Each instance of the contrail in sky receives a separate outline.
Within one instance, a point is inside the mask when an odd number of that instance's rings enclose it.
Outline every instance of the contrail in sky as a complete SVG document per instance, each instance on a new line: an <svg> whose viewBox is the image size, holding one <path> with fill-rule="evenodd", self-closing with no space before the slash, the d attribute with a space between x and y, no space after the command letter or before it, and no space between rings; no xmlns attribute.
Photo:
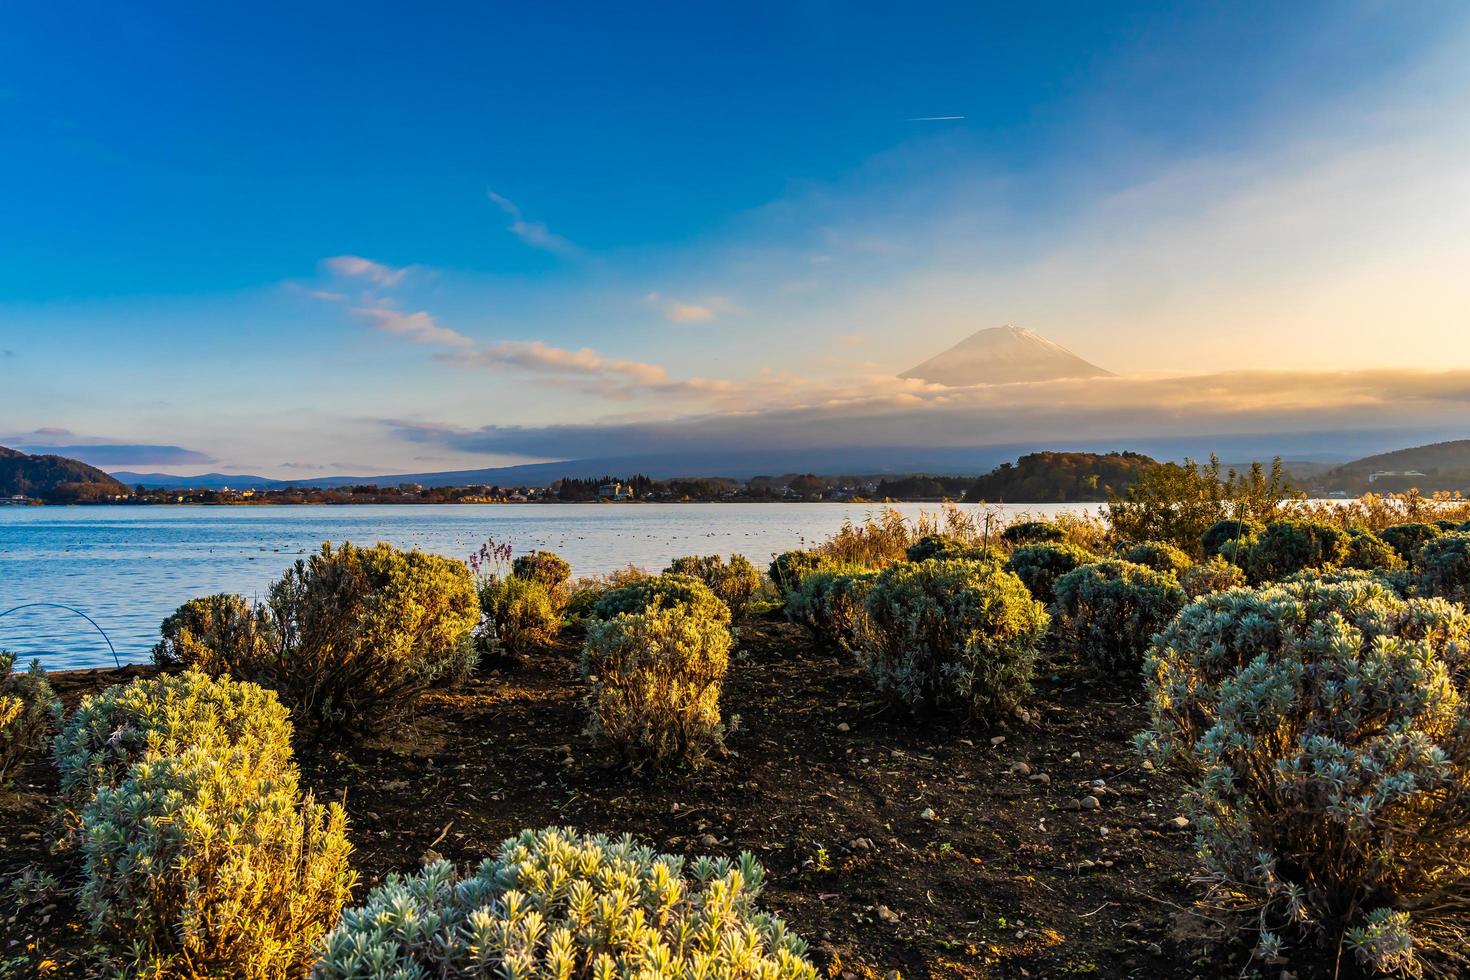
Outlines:
<svg viewBox="0 0 1470 980"><path fill-rule="evenodd" d="M906 121L947 121L964 120L966 117L962 115L951 115L947 116L913 117Z"/></svg>

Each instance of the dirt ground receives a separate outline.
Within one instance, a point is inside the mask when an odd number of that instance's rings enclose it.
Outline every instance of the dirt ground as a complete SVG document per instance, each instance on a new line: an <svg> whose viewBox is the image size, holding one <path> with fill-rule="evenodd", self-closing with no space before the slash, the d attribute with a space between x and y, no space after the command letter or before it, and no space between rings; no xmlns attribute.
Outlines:
<svg viewBox="0 0 1470 980"><path fill-rule="evenodd" d="M427 696L413 725L371 742L331 746L298 737L297 754L305 782L321 798L343 799L349 813L361 894L390 871L414 869L430 850L468 868L519 829L554 824L607 833L630 832L672 853L756 853L770 874L763 902L807 940L822 975L835 978L1126 977L1172 978L1242 976L1241 950L1207 951L1175 938L1192 898L1193 831L1177 825L1179 786L1142 765L1129 744L1146 719L1137 691L1095 683L1063 659L1042 665L1028 723L990 730L950 720L916 725L874 703L870 686L844 655L814 647L805 633L771 615L743 626L723 697L726 715L740 717L725 754L695 768L644 776L621 768L586 737L575 647L567 646L528 661L489 663L461 690ZM61 888L20 887L0 899L0 976L90 976L90 939L66 889L76 881L75 856L53 852L55 774L48 758L37 755L0 794L0 876L14 882L39 869L57 878ZM148 668L56 674L55 685L65 701Z"/></svg>

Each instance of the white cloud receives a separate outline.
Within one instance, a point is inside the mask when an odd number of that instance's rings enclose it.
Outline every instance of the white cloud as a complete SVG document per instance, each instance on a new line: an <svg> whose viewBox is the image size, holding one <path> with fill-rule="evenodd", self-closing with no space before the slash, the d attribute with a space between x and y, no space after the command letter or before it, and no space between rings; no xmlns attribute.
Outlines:
<svg viewBox="0 0 1470 980"><path fill-rule="evenodd" d="M579 252L578 247L566 239L552 232L545 224L538 222L526 221L519 206L509 199L489 189L486 196L511 218L511 224L507 226L507 230L516 235L532 247L565 256L574 255Z"/></svg>
<svg viewBox="0 0 1470 980"><path fill-rule="evenodd" d="M452 329L441 326L431 314L422 311L407 313L385 306L350 309L351 315L368 322L377 330L419 343L463 349L473 347L474 341Z"/></svg>
<svg viewBox="0 0 1470 980"><path fill-rule="evenodd" d="M356 278L365 279L378 285L391 288L400 284L408 273L409 268L395 268L359 256L347 255L339 255L322 260L321 265L334 275L345 278Z"/></svg>

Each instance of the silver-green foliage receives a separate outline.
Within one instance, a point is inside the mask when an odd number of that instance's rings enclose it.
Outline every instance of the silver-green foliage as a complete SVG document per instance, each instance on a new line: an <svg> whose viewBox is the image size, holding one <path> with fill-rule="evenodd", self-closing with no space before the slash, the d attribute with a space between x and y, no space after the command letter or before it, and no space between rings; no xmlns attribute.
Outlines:
<svg viewBox="0 0 1470 980"><path fill-rule="evenodd" d="M1036 544L1019 547L1011 554L1006 567L1020 578L1036 600L1048 605L1055 599L1055 580L1079 567L1097 561L1097 556L1073 544L1062 542L1053 544Z"/></svg>
<svg viewBox="0 0 1470 980"><path fill-rule="evenodd" d="M261 778L274 776L290 765L292 728L286 711L274 694L252 683L188 672L180 675L160 675L110 687L97 694L86 696L66 721L53 746L63 798L72 810L79 810L99 788L116 786L134 763L178 755L193 747L226 750L241 747Z"/></svg>
<svg viewBox="0 0 1470 980"><path fill-rule="evenodd" d="M1246 578L1242 569L1218 555L1214 555L1191 567L1180 576L1180 585L1191 600L1210 593L1240 587L1246 585Z"/></svg>
<svg viewBox="0 0 1470 980"><path fill-rule="evenodd" d="M1167 624L1185 604L1188 597L1173 574L1124 561L1112 560L1081 566L1057 580L1054 607L1060 625L1082 658L1099 670L1135 675L1153 635Z"/></svg>
<svg viewBox="0 0 1470 980"><path fill-rule="evenodd" d="M1260 590L1241 589L1208 595L1184 609L1151 649L1146 670L1154 720L1139 745L1193 777L1187 796L1209 887L1204 903L1215 912L1234 911L1257 933L1258 953L1274 957L1291 936L1342 940L1366 965L1384 972L1456 974L1470 965L1464 951L1470 924L1470 720L1463 690L1470 658L1470 618L1460 606L1435 598L1405 600L1371 576L1326 583L1303 578Z"/></svg>
<svg viewBox="0 0 1470 980"><path fill-rule="evenodd" d="M1046 612L1014 574L991 562L935 561L894 563L877 575L863 604L870 626L857 644L857 656L880 692L913 713L955 709L976 718L995 719L1015 709L1029 693L1037 647L1049 624Z"/></svg>
<svg viewBox="0 0 1470 980"><path fill-rule="evenodd" d="M687 556L675 559L666 571L672 573L690 575L702 580L729 608L734 619L742 618L752 598L761 586L760 571L743 555L733 554L727 563L721 555L701 556Z"/></svg>
<svg viewBox="0 0 1470 980"><path fill-rule="evenodd" d="M78 905L125 975L168 977L238 977L247 980L282 980L303 975L323 934L334 925L356 879L349 869L345 814L339 805L321 806L299 794L295 767L287 766L268 776L252 747L203 746L133 764L115 785L102 785L80 814L84 880Z"/></svg>
<svg viewBox="0 0 1470 980"><path fill-rule="evenodd" d="M1424 544L1419 551L1417 565L1419 570L1418 587L1423 594L1440 596L1462 603L1470 603L1470 531L1445 534Z"/></svg>
<svg viewBox="0 0 1470 980"><path fill-rule="evenodd" d="M53 714L57 701L43 670L37 660L24 672L13 672L15 656L0 650L0 784L4 781L9 770L23 754L36 748L51 730Z"/></svg>
<svg viewBox="0 0 1470 980"><path fill-rule="evenodd" d="M863 604L878 574L876 571L855 566L832 566L809 573L788 597L785 606L785 613L790 620L805 627L817 638L833 646L850 650L868 628L866 614Z"/></svg>
<svg viewBox="0 0 1470 980"><path fill-rule="evenodd" d="M748 852L737 860L698 858L686 866L685 858L660 854L626 837L580 836L568 828L525 831L503 843L495 857L484 860L474 874L457 881L448 862L435 862L411 877L392 876L370 893L364 905L344 912L340 926L326 938L312 980L622 980L816 980L802 940L755 904L764 883L764 870Z"/></svg>
<svg viewBox="0 0 1470 980"><path fill-rule="evenodd" d="M1129 547L1119 556L1125 561L1149 567L1157 571L1171 573L1179 577L1195 563L1189 554L1167 542L1155 541L1147 541Z"/></svg>

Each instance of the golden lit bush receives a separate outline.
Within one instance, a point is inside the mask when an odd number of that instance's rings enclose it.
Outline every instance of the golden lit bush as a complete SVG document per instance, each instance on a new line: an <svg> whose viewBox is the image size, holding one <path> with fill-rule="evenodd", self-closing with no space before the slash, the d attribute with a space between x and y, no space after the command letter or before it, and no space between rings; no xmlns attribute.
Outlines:
<svg viewBox="0 0 1470 980"><path fill-rule="evenodd" d="M755 904L764 884L764 871L748 851L735 860L700 857L691 862L638 845L631 837L580 836L567 828L523 832L503 843L495 857L484 860L472 876L456 880L451 865L441 860L406 878L394 875L370 893L364 905L344 912L340 926L326 939L311 980L406 980L432 977L441 980L526 980L698 978L702 980L817 980L803 942Z"/></svg>
<svg viewBox="0 0 1470 980"><path fill-rule="evenodd" d="M1406 563L1388 542L1377 536L1365 531L1350 531L1346 551L1341 563L1344 568L1389 572L1400 571L1406 568Z"/></svg>
<svg viewBox="0 0 1470 980"><path fill-rule="evenodd" d="M1160 572L1170 573L1178 577L1195 564L1189 554L1166 542L1149 541L1136 544L1124 549L1120 557L1125 561L1145 566Z"/></svg>
<svg viewBox="0 0 1470 980"><path fill-rule="evenodd" d="M990 562L928 561L892 564L876 577L863 604L871 628L863 631L855 653L881 693L913 714L942 710L960 711L974 718L996 719L1016 709L1029 693L1037 647L1047 627L1048 615L1017 576Z"/></svg>
<svg viewBox="0 0 1470 980"><path fill-rule="evenodd" d="M1264 525L1254 521L1244 520L1226 519L1215 522L1203 534L1201 538L1202 553L1206 557L1222 555L1226 546L1249 545L1265 530Z"/></svg>
<svg viewBox="0 0 1470 980"><path fill-rule="evenodd" d="M704 556L687 556L675 559L666 571L671 573L689 575L701 580L727 605L733 618L738 619L743 617L754 595L761 587L761 574L743 555L735 554L726 562L720 555Z"/></svg>
<svg viewBox="0 0 1470 980"><path fill-rule="evenodd" d="M1014 523L1006 527L1000 535L1001 540L1012 546L1018 546L1060 542L1066 539L1066 531L1054 522L1033 520Z"/></svg>
<svg viewBox="0 0 1470 980"><path fill-rule="evenodd" d="M1432 523L1410 523L1390 526L1379 532L1379 536L1390 545L1405 562L1412 566L1417 566L1417 554L1424 544L1445 533L1443 529Z"/></svg>
<svg viewBox="0 0 1470 980"><path fill-rule="evenodd" d="M292 730L287 712L273 693L252 683L190 672L139 679L86 696L66 720L53 746L63 799L76 812L101 788L118 785L135 763L175 756L196 747L222 751L244 748L258 778L271 778L290 765Z"/></svg>
<svg viewBox="0 0 1470 980"><path fill-rule="evenodd" d="M158 977L229 977L247 980L281 980L303 976L314 958L314 946L335 923L353 885L343 808L335 804L325 807L299 795L295 770L289 766L266 778L259 775L264 767L248 747L199 747L133 764L115 786L102 786L80 816L84 878L78 905L126 975Z"/></svg>
<svg viewBox="0 0 1470 980"><path fill-rule="evenodd" d="M266 609L253 605L242 596L223 593L188 600L162 622L160 642L153 648L153 662L166 670L194 669L212 675L233 673L268 656L277 638Z"/></svg>
<svg viewBox="0 0 1470 980"><path fill-rule="evenodd" d="M0 783L4 782L9 770L24 754L38 748L52 729L53 712L57 702L44 671L36 660L25 673L13 671L15 656L0 650Z"/></svg>
<svg viewBox="0 0 1470 980"><path fill-rule="evenodd" d="M792 550L777 555L769 565L768 575L779 596L784 599L799 587L804 576L826 564L836 563L831 559L818 552L809 550Z"/></svg>
<svg viewBox="0 0 1470 980"><path fill-rule="evenodd" d="M728 610L698 580L688 579L706 593L709 601L680 602L652 593L645 604L588 623L581 668L588 687L589 733L609 743L626 762L656 764L697 760L722 743L724 729L719 700L728 665L731 641Z"/></svg>
<svg viewBox="0 0 1470 980"><path fill-rule="evenodd" d="M1219 556L1215 555L1187 569L1180 577L1180 585L1191 600L1207 594L1245 586L1247 582L1244 572L1240 567Z"/></svg>
<svg viewBox="0 0 1470 980"><path fill-rule="evenodd" d="M958 560L987 561L1004 564L1008 556L998 548L962 541L942 534L930 534L917 539L906 551L906 561L919 562L933 559L944 560Z"/></svg>
<svg viewBox="0 0 1470 980"><path fill-rule="evenodd" d="M552 590L558 589L566 584L570 577L571 565L552 551L533 551L513 559L511 573L514 577L535 581Z"/></svg>
<svg viewBox="0 0 1470 980"><path fill-rule="evenodd" d="M558 586L549 585L538 579L512 575L490 579L480 586L479 599L484 618L482 625L481 645L489 649L519 656L552 646L560 633L562 619L561 615L567 596Z"/></svg>
<svg viewBox="0 0 1470 980"><path fill-rule="evenodd" d="M1097 669L1132 677L1142 664L1144 653L1154 633L1166 625L1185 604L1187 597L1174 575L1130 562L1111 560L1082 566L1056 580L1054 607L1059 627L1075 646L1079 655Z"/></svg>
<svg viewBox="0 0 1470 980"><path fill-rule="evenodd" d="M598 618L607 619L623 613L638 613L657 605L666 608L676 605L683 606L699 618L727 626L732 622L729 608L703 581L690 575L666 572L660 575L639 579L619 588L608 590L594 605L594 613Z"/></svg>
<svg viewBox="0 0 1470 980"><path fill-rule="evenodd" d="M800 587L788 597L785 608L788 619L807 628L816 638L845 650L851 649L869 627L863 603L878 573L869 569L833 566L815 571L804 578Z"/></svg>
<svg viewBox="0 0 1470 980"><path fill-rule="evenodd" d="M257 628L269 641L226 651L205 646L191 629L192 644L165 643L166 657L184 666L229 673L275 690L297 719L325 729L379 730L411 711L420 694L434 685L459 681L474 667L476 655L470 634L481 618L480 604L469 568L461 562L417 551L401 551L385 543L370 547L325 545L319 553L295 563L271 588ZM188 623L198 622L197 610L175 615Z"/></svg>
<svg viewBox="0 0 1470 980"><path fill-rule="evenodd" d="M1299 938L1348 951L1373 970L1410 975L1461 975L1470 965L1465 946L1470 931L1470 717L1463 690L1470 644L1470 620L1460 606L1437 599L1402 599L1368 574L1327 584L1310 578L1262 589L1214 593L1190 605L1161 633L1146 666L1153 721L1139 745L1192 778L1186 801L1196 825L1209 915L1255 933L1257 955L1272 962Z"/></svg>

